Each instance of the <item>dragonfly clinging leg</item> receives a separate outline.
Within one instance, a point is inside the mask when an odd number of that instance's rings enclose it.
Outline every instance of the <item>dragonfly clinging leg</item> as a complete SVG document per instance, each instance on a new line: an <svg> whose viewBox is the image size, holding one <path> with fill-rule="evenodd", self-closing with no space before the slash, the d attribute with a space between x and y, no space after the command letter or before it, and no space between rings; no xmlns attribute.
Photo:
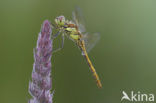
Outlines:
<svg viewBox="0 0 156 103"><path fill-rule="evenodd" d="M64 34L62 34L62 42L60 46L58 47L60 48L58 48L51 53L55 53L61 50L62 48L63 50L64 44ZM58 35L57 34L57 36L58 36Z"/></svg>

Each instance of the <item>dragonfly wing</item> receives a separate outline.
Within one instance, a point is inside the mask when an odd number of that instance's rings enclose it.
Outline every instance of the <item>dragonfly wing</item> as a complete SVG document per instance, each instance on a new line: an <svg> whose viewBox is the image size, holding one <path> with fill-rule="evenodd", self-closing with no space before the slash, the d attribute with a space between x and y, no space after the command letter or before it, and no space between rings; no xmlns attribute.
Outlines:
<svg viewBox="0 0 156 103"><path fill-rule="evenodd" d="M99 33L95 33L91 34L87 33L83 35L83 39L85 42L85 46L88 53L96 44L100 39L100 34Z"/></svg>
<svg viewBox="0 0 156 103"><path fill-rule="evenodd" d="M85 26L84 19L81 9L78 7L76 7L74 11L72 13L72 17L74 22L78 27L81 32L85 32L86 31Z"/></svg>

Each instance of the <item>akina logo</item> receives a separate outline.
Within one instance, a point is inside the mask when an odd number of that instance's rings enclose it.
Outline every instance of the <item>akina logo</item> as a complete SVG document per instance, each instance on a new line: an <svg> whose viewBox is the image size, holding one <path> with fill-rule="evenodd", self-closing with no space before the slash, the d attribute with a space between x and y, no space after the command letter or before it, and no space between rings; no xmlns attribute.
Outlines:
<svg viewBox="0 0 156 103"><path fill-rule="evenodd" d="M150 102L154 102L154 94L150 93L151 94L142 93L139 91L137 92L131 91L130 94L128 94L124 91L122 91L122 95L123 95L121 99L121 101L125 101L125 100L130 101L134 102L132 101L138 102L136 101L140 102L138 101L144 102L142 101L147 102L149 103Z"/></svg>

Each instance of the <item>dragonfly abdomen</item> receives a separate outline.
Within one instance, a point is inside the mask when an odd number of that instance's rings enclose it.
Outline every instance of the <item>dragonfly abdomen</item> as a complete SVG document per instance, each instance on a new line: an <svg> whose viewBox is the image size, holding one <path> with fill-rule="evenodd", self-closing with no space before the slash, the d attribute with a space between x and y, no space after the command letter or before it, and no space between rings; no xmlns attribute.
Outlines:
<svg viewBox="0 0 156 103"><path fill-rule="evenodd" d="M80 41L78 45L80 45L80 47L82 51L82 53L88 64L90 69L93 74L93 76L95 79L98 87L101 88L102 88L102 85L98 75L96 72L96 71L91 61L90 60L88 55L86 51L84 41L82 41L84 40Z"/></svg>

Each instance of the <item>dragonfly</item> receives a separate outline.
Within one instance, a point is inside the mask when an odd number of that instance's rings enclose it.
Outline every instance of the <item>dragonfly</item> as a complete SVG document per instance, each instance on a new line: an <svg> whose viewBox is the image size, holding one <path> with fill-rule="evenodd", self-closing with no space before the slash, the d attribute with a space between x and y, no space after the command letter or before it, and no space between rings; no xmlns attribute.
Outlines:
<svg viewBox="0 0 156 103"><path fill-rule="evenodd" d="M63 16L59 16L55 18L55 25L52 26L59 31L54 35L54 39L55 38L60 34L62 34L62 44L60 48L55 51L62 49L64 44L64 36L66 36L74 42L78 47L81 51L88 64L91 71L92 72L95 79L98 87L101 88L102 88L102 85L98 75L88 55L88 53L95 45L100 38L100 37L99 33L87 33L86 30L84 20L81 9L77 7L72 13L72 20L65 20L67 19Z"/></svg>

